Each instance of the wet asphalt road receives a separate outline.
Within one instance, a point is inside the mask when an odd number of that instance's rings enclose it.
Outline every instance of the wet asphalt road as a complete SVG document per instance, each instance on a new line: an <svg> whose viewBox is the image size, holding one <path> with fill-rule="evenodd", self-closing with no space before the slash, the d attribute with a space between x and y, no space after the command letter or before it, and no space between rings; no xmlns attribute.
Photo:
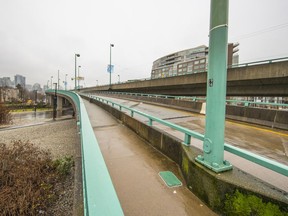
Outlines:
<svg viewBox="0 0 288 216"><path fill-rule="evenodd" d="M168 188L158 174L161 171L171 171L184 183L178 168L176 164L139 138L136 134L126 127L105 111L95 105L84 100L84 103L88 113L90 121L97 139L111 177L119 199L125 215L133 215L142 216L140 215L159 216L183 216L189 215L198 216L212 216L217 214L212 211L200 200L187 189L185 185L178 187Z"/></svg>
<svg viewBox="0 0 288 216"><path fill-rule="evenodd" d="M254 153L282 163L288 166L288 135L287 131L276 130L267 128L230 121L226 121L225 136L225 142L234 146L250 151ZM151 115L185 127L203 134L205 133L205 116L184 111L133 101L115 98L101 97L105 98ZM284 176L234 155L225 151L225 159L229 161L233 165L278 188L288 192L288 177ZM181 139L184 138L183 134L167 127L153 122L153 125ZM201 149L202 149L202 142L192 138L191 144ZM142 121L148 122L147 118L137 115L133 116Z"/></svg>

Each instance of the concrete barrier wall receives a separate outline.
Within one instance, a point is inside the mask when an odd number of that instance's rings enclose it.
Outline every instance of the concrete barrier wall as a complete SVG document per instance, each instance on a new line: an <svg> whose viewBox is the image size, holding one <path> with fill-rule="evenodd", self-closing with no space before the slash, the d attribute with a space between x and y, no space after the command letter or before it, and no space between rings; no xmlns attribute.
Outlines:
<svg viewBox="0 0 288 216"><path fill-rule="evenodd" d="M160 151L179 165L186 183L186 186L197 196L215 211L221 214L223 213L225 199L227 194L233 194L236 190L236 189L245 194L252 194L262 198L264 201L273 203L279 205L281 209L288 211L288 201L285 197L285 192L277 190L273 187L268 185L236 168L230 171L219 174L213 172L194 161L198 154L202 154L200 150L192 146L188 147L182 144L181 140L166 133L152 126L151 127L144 123L133 118L117 109L106 104L86 97L83 97L86 99L107 111L142 138L148 143Z"/></svg>
<svg viewBox="0 0 288 216"><path fill-rule="evenodd" d="M268 127L281 129L288 130L288 110L276 110L260 108L239 106L231 105L226 105L226 118L228 119L250 123ZM206 114L200 110L205 110L205 103L192 101L180 100L161 98L141 96L123 95L111 95L106 95L121 98L126 98L139 101L143 101L157 105L161 104L162 106L171 107L184 110L202 114Z"/></svg>

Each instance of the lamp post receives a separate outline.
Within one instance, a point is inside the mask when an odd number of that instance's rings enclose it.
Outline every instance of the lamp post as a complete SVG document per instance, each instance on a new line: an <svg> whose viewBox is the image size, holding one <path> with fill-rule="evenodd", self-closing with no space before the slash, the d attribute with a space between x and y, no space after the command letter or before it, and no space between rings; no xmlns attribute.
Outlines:
<svg viewBox="0 0 288 216"><path fill-rule="evenodd" d="M77 57L80 57L80 54L75 54L75 80L74 78L75 82L75 91L76 89L76 85L77 85L76 81L77 71Z"/></svg>
<svg viewBox="0 0 288 216"><path fill-rule="evenodd" d="M53 83L52 82L53 76L51 76L51 89L53 89Z"/></svg>
<svg viewBox="0 0 288 216"><path fill-rule="evenodd" d="M58 86L57 90L59 90L60 86L60 82L59 73L59 69L58 71L58 81L57 88Z"/></svg>
<svg viewBox="0 0 288 216"><path fill-rule="evenodd" d="M210 21L209 46L209 54L208 58L209 60L207 78L207 88L206 111L206 119L205 134L203 144L203 156L199 155L196 159L196 161L211 169L216 172L220 172L232 169L232 165L228 161L224 160L224 146L225 124L225 110L226 106L225 102L226 98L227 74L227 52L228 30L228 22L229 0L211 0Z"/></svg>
<svg viewBox="0 0 288 216"><path fill-rule="evenodd" d="M57 83L52 83L55 85L55 89L53 103L53 120L57 119L56 118L56 114L57 100Z"/></svg>
<svg viewBox="0 0 288 216"><path fill-rule="evenodd" d="M37 103L37 90L34 90L35 94L35 110L34 110L36 113Z"/></svg>
<svg viewBox="0 0 288 216"><path fill-rule="evenodd" d="M111 48L114 47L114 44L110 44L110 58L109 71L110 76L109 83L109 87L111 90L111 75L112 71L111 58Z"/></svg>
<svg viewBox="0 0 288 216"><path fill-rule="evenodd" d="M79 64L78 69L78 90L80 87L80 70L81 66Z"/></svg>
<svg viewBox="0 0 288 216"><path fill-rule="evenodd" d="M118 83L120 83L120 75L118 75Z"/></svg>
<svg viewBox="0 0 288 216"><path fill-rule="evenodd" d="M67 89L67 78L68 74L65 74L65 92Z"/></svg>
<svg viewBox="0 0 288 216"><path fill-rule="evenodd" d="M98 80L96 80L96 86L98 86Z"/></svg>

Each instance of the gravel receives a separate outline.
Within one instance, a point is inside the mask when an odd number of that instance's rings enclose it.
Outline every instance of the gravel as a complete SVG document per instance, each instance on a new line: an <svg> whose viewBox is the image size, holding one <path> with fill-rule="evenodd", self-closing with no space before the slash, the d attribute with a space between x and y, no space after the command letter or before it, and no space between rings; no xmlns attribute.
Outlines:
<svg viewBox="0 0 288 216"><path fill-rule="evenodd" d="M21 125L27 125L23 127L15 129L7 128L0 131L0 143L4 143L9 145L11 141L16 140L29 141L42 149L48 150L51 152L53 159L61 158L65 156L73 156L75 159L77 156L77 145L79 148L80 141L75 120L70 118L68 120L66 116L66 119L64 119L53 121L42 121L43 124L35 126L26 126L30 123L26 120L24 124L22 120ZM74 186L74 170L72 170L71 174L67 177L64 183L57 189L60 193L59 199L57 201L55 205L50 208L47 212L42 212L38 215L73 215ZM17 126L14 122L13 126ZM32 123L37 123L35 122L29 122Z"/></svg>

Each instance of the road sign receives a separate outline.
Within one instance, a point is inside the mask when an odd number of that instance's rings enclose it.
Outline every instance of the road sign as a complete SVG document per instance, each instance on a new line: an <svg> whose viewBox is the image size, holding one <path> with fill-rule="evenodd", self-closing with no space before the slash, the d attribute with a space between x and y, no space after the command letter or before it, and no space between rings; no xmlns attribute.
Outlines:
<svg viewBox="0 0 288 216"><path fill-rule="evenodd" d="M113 73L114 67L114 65L112 65L108 64L107 67L107 72L109 73Z"/></svg>

